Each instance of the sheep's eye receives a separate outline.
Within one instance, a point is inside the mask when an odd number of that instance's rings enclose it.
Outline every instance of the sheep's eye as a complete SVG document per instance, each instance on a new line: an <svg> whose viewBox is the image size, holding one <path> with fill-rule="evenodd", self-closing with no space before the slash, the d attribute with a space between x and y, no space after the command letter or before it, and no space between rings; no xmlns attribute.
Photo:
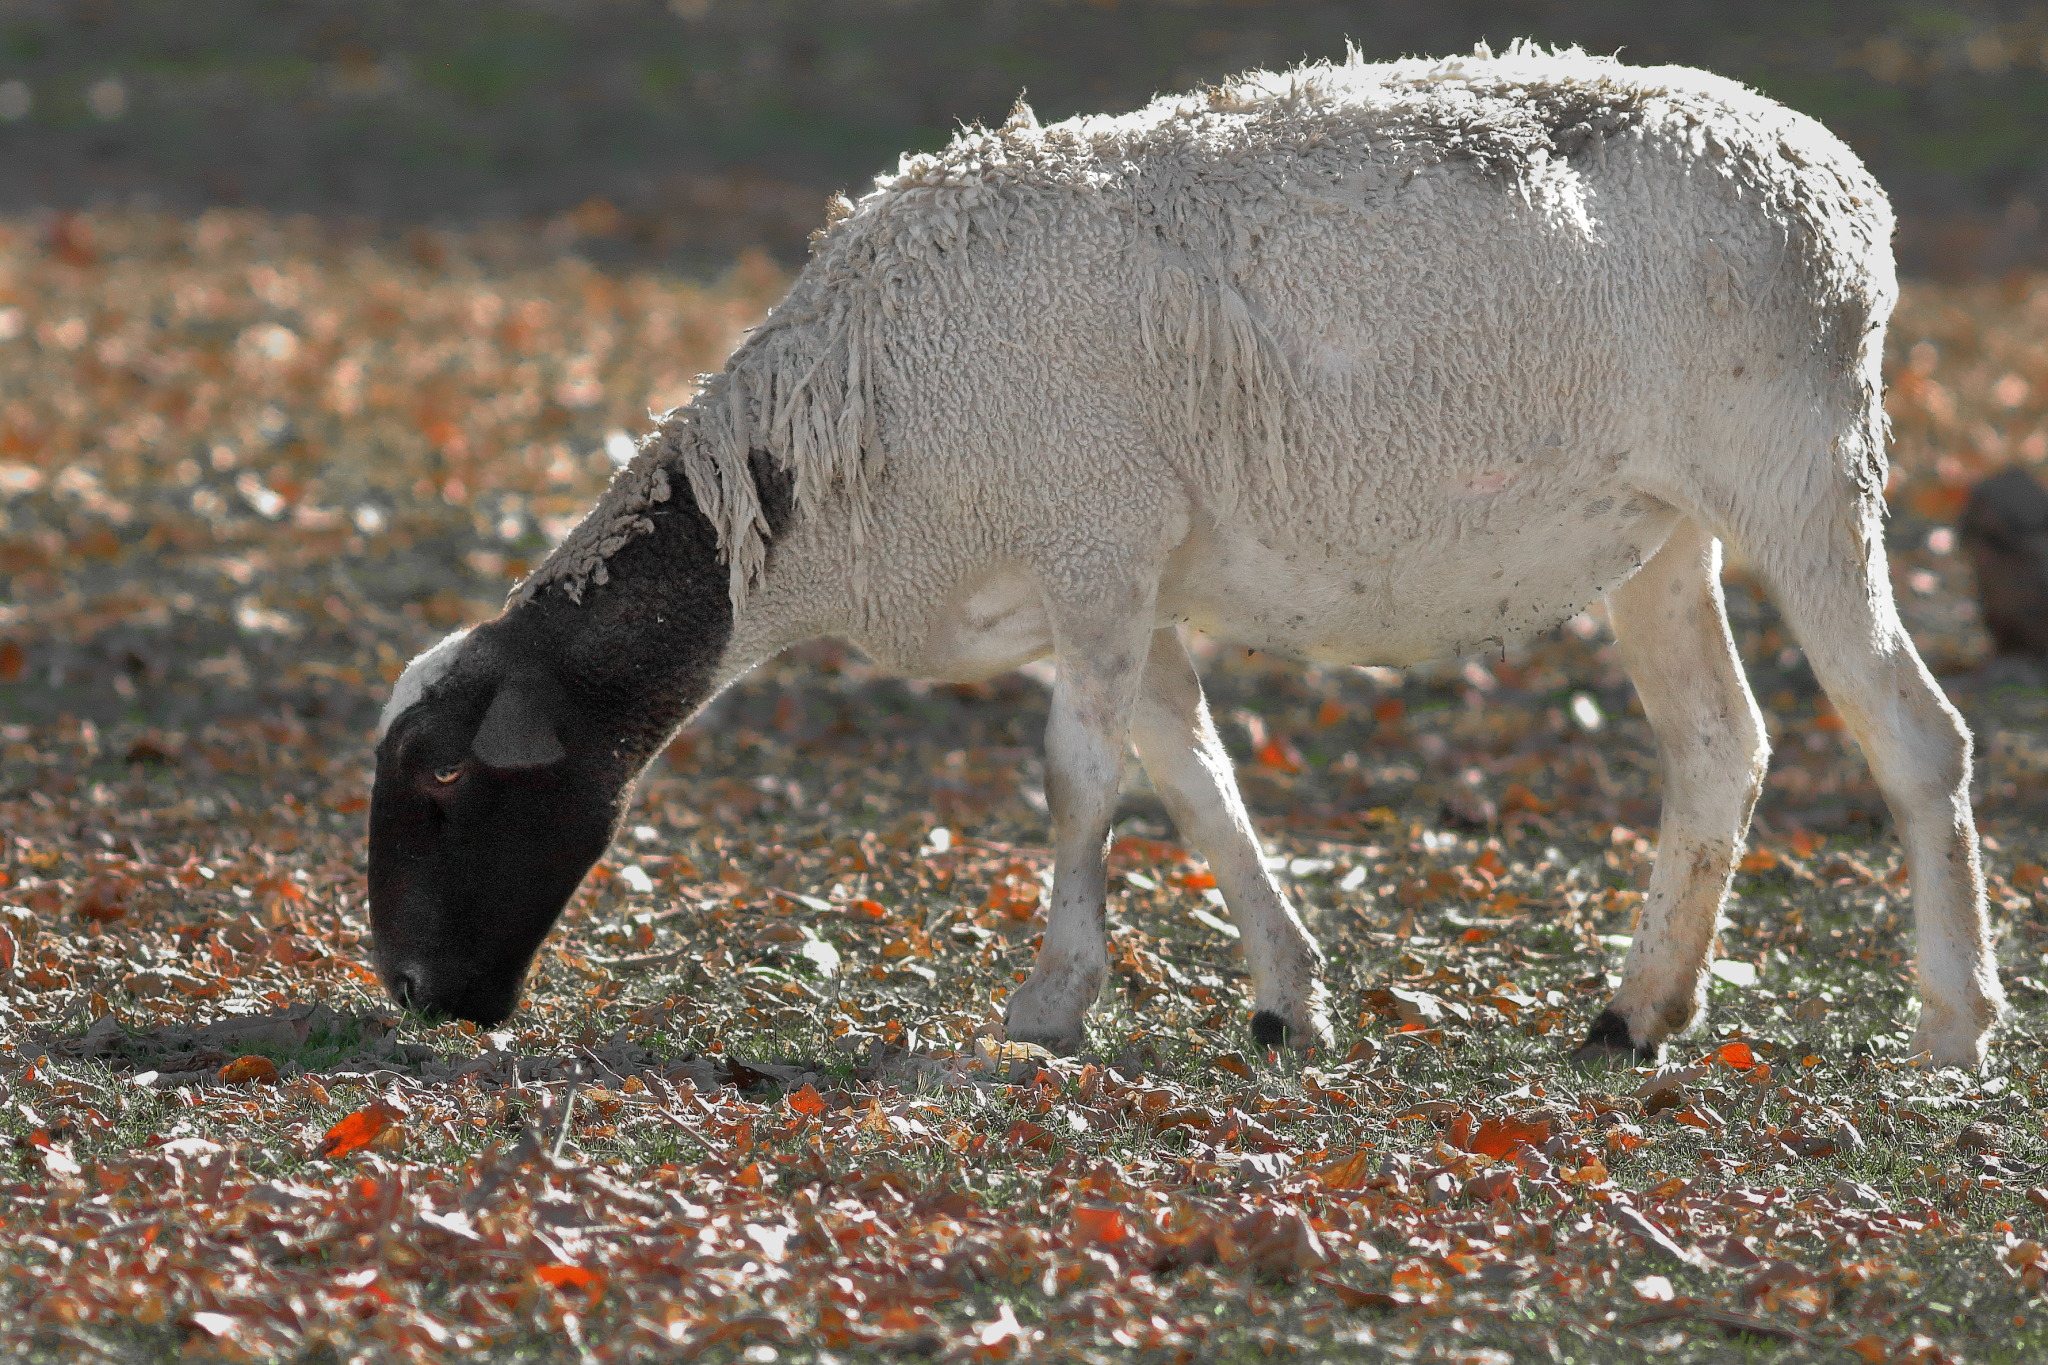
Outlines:
<svg viewBox="0 0 2048 1365"><path fill-rule="evenodd" d="M458 780L462 774L461 766L457 766L435 771L433 775L435 781L443 786L452 784Z"/></svg>

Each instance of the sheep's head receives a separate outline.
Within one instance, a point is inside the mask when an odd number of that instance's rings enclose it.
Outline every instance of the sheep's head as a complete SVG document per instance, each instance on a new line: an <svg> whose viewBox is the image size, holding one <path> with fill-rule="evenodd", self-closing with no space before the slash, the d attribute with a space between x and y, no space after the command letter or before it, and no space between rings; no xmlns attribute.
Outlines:
<svg viewBox="0 0 2048 1365"><path fill-rule="evenodd" d="M493 1025L513 1012L529 963L575 889L611 839L632 774L603 740L587 732L563 688L546 670L523 662L492 625L450 638L411 663L394 690L378 747L369 821L369 887L374 962L400 1005Z"/></svg>

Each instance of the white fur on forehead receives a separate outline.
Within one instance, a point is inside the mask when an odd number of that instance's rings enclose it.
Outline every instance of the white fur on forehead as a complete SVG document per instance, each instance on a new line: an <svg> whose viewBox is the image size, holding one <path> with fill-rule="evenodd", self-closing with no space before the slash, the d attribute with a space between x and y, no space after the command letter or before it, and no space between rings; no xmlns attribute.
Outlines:
<svg viewBox="0 0 2048 1365"><path fill-rule="evenodd" d="M443 678L452 666L471 628L466 627L451 634L412 660L402 672L380 717L377 737L380 742L395 720L420 699L428 689Z"/></svg>

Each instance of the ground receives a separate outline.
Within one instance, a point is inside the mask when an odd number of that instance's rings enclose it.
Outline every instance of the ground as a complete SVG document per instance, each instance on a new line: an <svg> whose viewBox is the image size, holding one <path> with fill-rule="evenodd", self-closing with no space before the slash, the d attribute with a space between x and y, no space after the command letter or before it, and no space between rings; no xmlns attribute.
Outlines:
<svg viewBox="0 0 2048 1365"><path fill-rule="evenodd" d="M220 212L188 220L129 214L0 223L0 946L0 1337L13 1357L850 1360L888 1352L965 1359L1233 1360L1297 1354L1414 1360L2035 1360L2048 1350L2048 1154L2042 1094L2048 692L1985 662L1953 519L1983 469L2048 456L2048 279L1909 289L1893 341L1894 565L1909 624L1974 726L1992 908L2014 1011L1983 1077L1912 1066L1909 914L1882 803L1775 617L1734 568L1730 602L1777 748L1703 1029L1673 1049L1675 1069L1574 1072L1563 1057L1612 986L1655 843L1655 750L1599 620L1589 615L1529 647L1402 674L1320 670L1196 643L1273 861L1329 954L1339 1043L1305 1060L1255 1051L1230 928L1135 767L1113 857L1113 977L1078 1058L1048 1058L993 1039L1003 997L1031 963L1046 868L1039 678L940 688L880 679L838 646L810 645L750 677L655 765L625 832L540 958L524 1008L497 1033L400 1017L366 970L362 835L375 713L403 660L458 622L484 615L600 488L624 435L688 394L783 283L760 257L711 282L598 270L517 232L348 238L312 223Z"/></svg>

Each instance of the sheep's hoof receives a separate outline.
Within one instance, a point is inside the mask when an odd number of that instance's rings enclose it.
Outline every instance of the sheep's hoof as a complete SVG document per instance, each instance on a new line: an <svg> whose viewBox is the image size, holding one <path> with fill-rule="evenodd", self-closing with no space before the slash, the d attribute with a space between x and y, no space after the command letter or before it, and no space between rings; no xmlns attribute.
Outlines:
<svg viewBox="0 0 2048 1365"><path fill-rule="evenodd" d="M1030 978L1011 995L1005 1013L1005 1037L1011 1041L1035 1044L1065 1056L1079 1050L1083 1044L1086 1013L1099 993L1106 972L1106 964L1077 964L1067 958L1048 961L1041 957Z"/></svg>
<svg viewBox="0 0 2048 1365"><path fill-rule="evenodd" d="M1080 1051L1084 1040L1081 1031L1063 1032L1046 1029L1037 1030L1012 1026L1005 1021L1005 1041L1036 1045L1055 1055L1070 1056Z"/></svg>
<svg viewBox="0 0 2048 1365"><path fill-rule="evenodd" d="M1627 1022L1612 1009L1602 1012L1593 1022L1584 1041L1568 1058L1573 1065L1587 1069L1617 1066L1655 1065L1662 1060L1663 1045L1639 1045L1634 1043Z"/></svg>
<svg viewBox="0 0 2048 1365"><path fill-rule="evenodd" d="M1006 1014L1004 1022L1004 1036L1007 1041L1036 1045L1058 1055L1072 1055L1080 1050L1084 1042L1084 1031L1082 1023L1062 1024L1051 1011L1030 1008L1030 1002L1024 1001L1021 1008L1014 1005Z"/></svg>
<svg viewBox="0 0 2048 1365"><path fill-rule="evenodd" d="M1250 1031L1254 1044L1262 1050L1291 1047L1299 1051L1334 1047L1334 1034L1326 1017L1321 1012L1311 1013L1303 1027L1292 1027L1279 1013L1262 1009L1255 1012L1250 1022Z"/></svg>

